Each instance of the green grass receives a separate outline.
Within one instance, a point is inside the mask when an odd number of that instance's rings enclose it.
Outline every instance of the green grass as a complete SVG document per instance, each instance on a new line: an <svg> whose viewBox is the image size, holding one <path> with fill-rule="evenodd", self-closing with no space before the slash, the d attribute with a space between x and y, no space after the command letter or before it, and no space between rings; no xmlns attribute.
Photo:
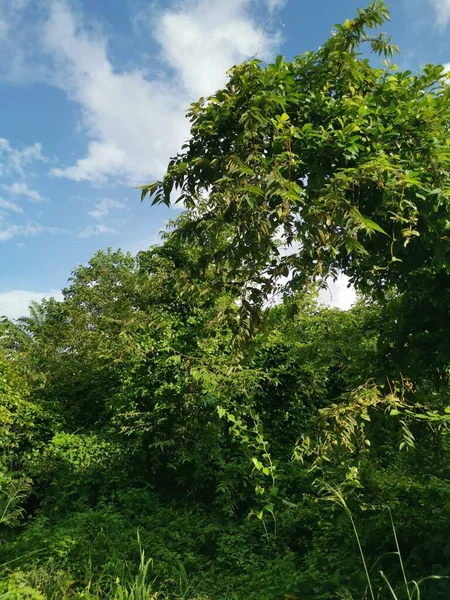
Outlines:
<svg viewBox="0 0 450 600"><path fill-rule="evenodd" d="M389 597L393 600L421 600L421 585L428 580L437 580L450 579L450 577L433 575L424 577L418 580L408 580L395 526L391 510L389 509L390 519L396 551L392 554L397 555L403 579L403 586L394 588L388 578L381 569L378 573L385 584L386 589L389 593ZM367 582L367 594L370 600L378 600L385 597L382 589L375 595L375 587L367 563L356 524L351 511L340 488L335 486L327 486L327 499L340 505L348 516L358 548Z"/></svg>

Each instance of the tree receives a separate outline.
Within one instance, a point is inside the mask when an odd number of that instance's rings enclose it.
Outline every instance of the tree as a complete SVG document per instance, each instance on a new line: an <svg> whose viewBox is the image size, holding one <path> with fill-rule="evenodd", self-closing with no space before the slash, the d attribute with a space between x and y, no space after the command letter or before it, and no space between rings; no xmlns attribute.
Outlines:
<svg viewBox="0 0 450 600"><path fill-rule="evenodd" d="M265 302L277 289L298 290L307 282L344 272L361 292L380 295L394 287L401 292L408 288L411 275L419 277L425 271L434 275L443 274L448 286L450 239L448 214L450 194L450 146L447 138L450 119L450 88L442 66L426 65L419 73L401 72L388 59L374 66L360 52L366 42L374 55L390 59L397 50L383 34L371 35L390 16L383 0L374 0L366 10L359 10L355 18L335 27L334 35L315 52L306 52L288 63L280 55L273 64L265 66L255 59L233 68L226 88L193 104L188 114L192 123L191 136L179 154L171 160L163 180L142 187L142 199L149 195L155 203L169 204L172 193L178 189L178 200L186 205L186 213L173 232L175 239L198 243L221 274L224 288L241 297L244 312Z"/></svg>
<svg viewBox="0 0 450 600"><path fill-rule="evenodd" d="M351 283L373 303L378 320L378 356L370 365L374 379L359 386L358 377L352 377L340 395L326 398L329 404L318 412L316 433L312 425L300 440L299 455L305 460L314 455L323 459L325 479L337 477L342 466L348 467L346 485L360 485L358 472L365 471L366 501L370 496L368 478L373 474L373 498L379 485L388 489L399 471L402 475L392 497L399 498L410 473L432 473L448 453L448 443L438 427L448 425L449 380L450 230L450 142L450 87L443 66L427 65L416 73L402 72L390 61L397 49L385 35L372 33L390 16L383 0L375 0L353 19L336 26L332 37L316 51L304 53L289 62L280 57L266 67L255 59L233 68L225 88L193 104L188 114L191 124L191 138L171 161L162 180L142 187L142 198L169 205L173 194L186 210L170 233L174 244L193 244L201 248L204 261L216 275L205 283L204 293L217 286L240 304L242 334L247 340L252 319L274 294L293 295L315 281L321 282L342 272L350 277ZM413 449L415 440L419 450L405 458L397 449ZM372 52L371 60L361 53L367 45ZM197 292L187 281L185 293Z"/></svg>

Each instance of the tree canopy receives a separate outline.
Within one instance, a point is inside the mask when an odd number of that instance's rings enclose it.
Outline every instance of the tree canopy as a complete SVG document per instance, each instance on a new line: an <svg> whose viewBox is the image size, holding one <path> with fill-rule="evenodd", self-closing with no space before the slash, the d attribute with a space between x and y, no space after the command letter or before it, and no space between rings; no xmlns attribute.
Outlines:
<svg viewBox="0 0 450 600"><path fill-rule="evenodd" d="M336 26L332 36L317 51L303 53L290 62L279 56L273 64L264 65L255 59L233 68L225 88L193 104L187 115L192 122L190 139L171 161L162 180L143 187L142 199L149 195L155 203L169 204L173 196L186 207L185 217L175 228L174 237L203 246L208 262L220 270L224 287L260 306L273 292L282 277L290 276L288 289L300 289L310 280L345 273L356 288L368 294L407 289L411 275L449 274L449 180L450 148L448 133L450 118L450 92L443 66L426 65L420 72L400 71L391 59L397 50L383 34L372 34L389 16L383 0L376 0L353 19ZM366 46L378 59L371 62L364 52Z"/></svg>

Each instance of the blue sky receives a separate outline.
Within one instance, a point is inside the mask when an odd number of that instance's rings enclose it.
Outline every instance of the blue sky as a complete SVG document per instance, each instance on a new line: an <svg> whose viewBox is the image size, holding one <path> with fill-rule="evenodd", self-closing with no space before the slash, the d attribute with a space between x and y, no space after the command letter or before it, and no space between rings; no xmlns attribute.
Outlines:
<svg viewBox="0 0 450 600"><path fill-rule="evenodd" d="M0 313L16 318L25 312L30 300L58 293L77 264L85 263L98 248L119 247L135 252L156 242L166 220L177 215L175 210L141 204L134 186L161 176L167 161L188 137L188 124L183 114L191 101L213 92L225 82L227 68L259 52L260 59L269 60L279 53L289 58L305 50L314 49L329 36L333 24L352 17L364 0L57 0L0 0L0 273ZM397 62L401 68L415 69L425 62L450 63L450 0L391 0L392 21L386 28L403 51ZM339 285L333 289L335 303L344 305L352 295Z"/></svg>

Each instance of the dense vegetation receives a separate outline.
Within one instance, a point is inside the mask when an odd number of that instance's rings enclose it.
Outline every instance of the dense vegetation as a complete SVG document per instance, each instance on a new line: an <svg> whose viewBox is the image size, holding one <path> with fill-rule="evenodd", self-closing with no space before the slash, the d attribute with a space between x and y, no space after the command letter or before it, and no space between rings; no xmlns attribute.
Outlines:
<svg viewBox="0 0 450 600"><path fill-rule="evenodd" d="M30 317L0 324L0 598L39 600L45 598L246 600L363 598L443 600L449 596L450 532L450 260L449 256L450 158L450 90L442 67L428 65L417 74L399 72L391 62L377 63L379 54L389 58L396 50L384 36L369 33L388 17L384 3L376 1L343 26L317 51L264 67L255 60L233 68L226 88L191 106L192 138L170 164L163 180L144 187L143 195L168 204L176 189L186 209L165 233L161 244L133 257L120 251L101 251L72 274L62 302L46 300L32 306ZM350 312L319 306L314 290L340 271L348 275L362 296ZM373 49L376 67L358 53L364 41Z"/></svg>

